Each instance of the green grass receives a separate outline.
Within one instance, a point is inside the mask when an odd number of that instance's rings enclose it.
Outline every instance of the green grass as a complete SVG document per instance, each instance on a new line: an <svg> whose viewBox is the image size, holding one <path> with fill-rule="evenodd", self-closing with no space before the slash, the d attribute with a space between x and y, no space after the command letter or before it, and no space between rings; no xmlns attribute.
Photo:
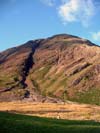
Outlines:
<svg viewBox="0 0 100 133"><path fill-rule="evenodd" d="M21 115L17 114L13 114L4 112L0 112L0 133L100 133L100 123L91 121L82 121L66 120L61 120L46 118L42 118L30 116Z"/></svg>
<svg viewBox="0 0 100 133"><path fill-rule="evenodd" d="M82 93L82 92L77 94L78 98L77 96L77 99L72 99L80 103L84 103L91 104L89 103L93 104L100 105L100 88L91 88L87 91Z"/></svg>
<svg viewBox="0 0 100 133"><path fill-rule="evenodd" d="M46 65L48 66L43 66L45 67L34 72L35 75L37 79L43 79L48 72L51 67L50 65Z"/></svg>
<svg viewBox="0 0 100 133"><path fill-rule="evenodd" d="M31 79L32 83L36 90L40 91L40 87L38 83L35 81L37 80Z"/></svg>
<svg viewBox="0 0 100 133"><path fill-rule="evenodd" d="M0 85L1 87L10 88L15 85L17 85L15 84L19 82L18 76L16 74L14 75L8 74L10 75L6 74L1 74L0 72Z"/></svg>

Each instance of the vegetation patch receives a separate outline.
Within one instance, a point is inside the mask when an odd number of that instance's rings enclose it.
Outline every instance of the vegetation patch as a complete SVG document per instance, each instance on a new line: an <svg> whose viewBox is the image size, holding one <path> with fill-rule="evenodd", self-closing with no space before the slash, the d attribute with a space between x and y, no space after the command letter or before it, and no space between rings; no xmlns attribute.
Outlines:
<svg viewBox="0 0 100 133"><path fill-rule="evenodd" d="M35 81L37 80L31 79L32 82L34 87L35 87L36 90L40 91L40 87L38 83Z"/></svg>
<svg viewBox="0 0 100 133"><path fill-rule="evenodd" d="M34 72L36 79L41 79L39 80L43 79L48 72L51 67L49 64L48 66L46 66L41 69L39 69Z"/></svg>
<svg viewBox="0 0 100 133"><path fill-rule="evenodd" d="M0 112L0 133L68 133L99 133L100 131L100 123L92 121L83 121L67 120L61 120L46 118L35 117L22 115L17 114L13 114L4 112Z"/></svg>
<svg viewBox="0 0 100 133"><path fill-rule="evenodd" d="M82 92L81 93L77 92L77 98L73 99L73 100L78 102L81 103L93 104L100 105L100 88L90 88L88 91Z"/></svg>

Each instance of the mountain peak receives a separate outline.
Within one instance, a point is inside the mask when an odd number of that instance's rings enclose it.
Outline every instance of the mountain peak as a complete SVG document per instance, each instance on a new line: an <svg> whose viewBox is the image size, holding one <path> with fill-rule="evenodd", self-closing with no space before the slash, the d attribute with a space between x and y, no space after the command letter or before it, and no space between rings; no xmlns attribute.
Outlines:
<svg viewBox="0 0 100 133"><path fill-rule="evenodd" d="M70 35L71 34L66 34L62 33L62 34L53 35L51 38L57 37L60 38L58 37L65 38L71 37L80 38L78 36Z"/></svg>

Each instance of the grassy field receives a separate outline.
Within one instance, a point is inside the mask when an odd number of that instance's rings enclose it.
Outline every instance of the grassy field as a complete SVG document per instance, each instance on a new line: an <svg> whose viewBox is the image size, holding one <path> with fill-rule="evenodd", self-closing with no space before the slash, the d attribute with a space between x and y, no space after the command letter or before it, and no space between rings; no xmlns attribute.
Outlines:
<svg viewBox="0 0 100 133"><path fill-rule="evenodd" d="M100 106L81 104L70 102L65 104L61 103L39 103L23 102L1 102L0 105L0 111L16 113L25 114L33 116L45 117L56 118L60 117L58 118L62 119L77 120L89 120L100 121Z"/></svg>
<svg viewBox="0 0 100 133"><path fill-rule="evenodd" d="M4 112L0 112L0 133L100 133L100 123L91 121L81 121L65 120L60 120L48 118L42 118L38 117L30 116L15 114L8 113Z"/></svg>

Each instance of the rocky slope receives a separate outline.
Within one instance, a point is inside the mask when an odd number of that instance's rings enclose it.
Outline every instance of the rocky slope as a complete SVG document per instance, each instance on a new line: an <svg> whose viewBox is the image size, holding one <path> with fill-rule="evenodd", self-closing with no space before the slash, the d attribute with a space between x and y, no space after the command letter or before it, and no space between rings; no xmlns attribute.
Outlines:
<svg viewBox="0 0 100 133"><path fill-rule="evenodd" d="M49 102L57 102L69 100L81 102L85 103L100 104L100 47L94 44L87 40L75 36L64 34L56 35L52 37L46 39L42 39L30 41L18 47L12 48L0 53L0 101L26 100L30 101Z"/></svg>

